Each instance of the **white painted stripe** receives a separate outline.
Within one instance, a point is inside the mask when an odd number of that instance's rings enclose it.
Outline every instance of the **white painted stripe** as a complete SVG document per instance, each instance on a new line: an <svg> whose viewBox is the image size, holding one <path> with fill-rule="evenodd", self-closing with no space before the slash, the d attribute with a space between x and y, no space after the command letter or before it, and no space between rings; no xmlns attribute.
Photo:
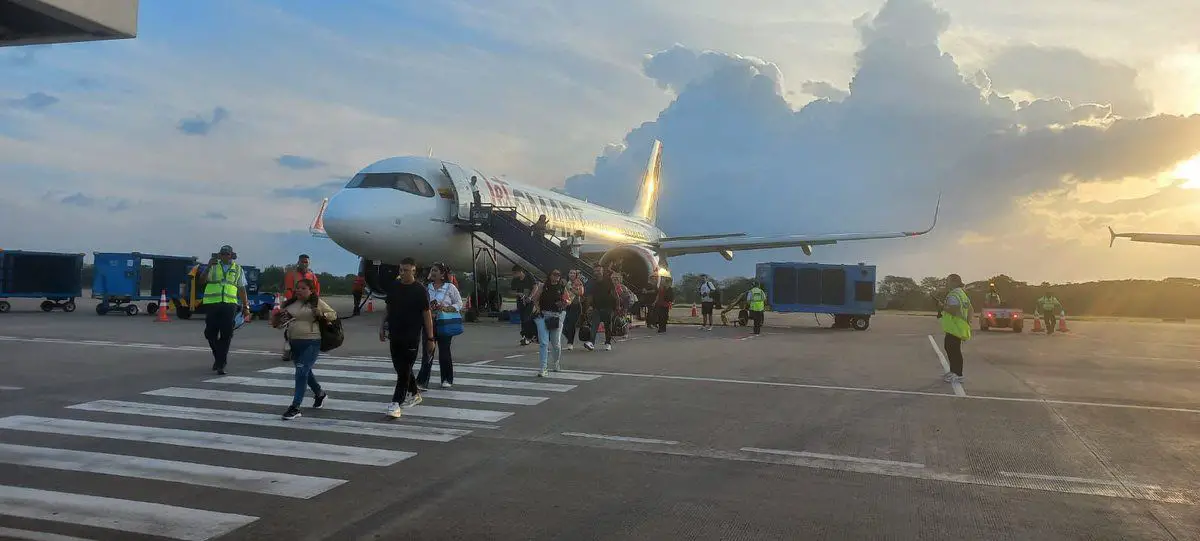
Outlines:
<svg viewBox="0 0 1200 541"><path fill-rule="evenodd" d="M1019 478L1069 482L1093 484L1111 486L1123 486L1123 483L1113 480L1105 480L1074 477L1038 474L1020 473L1004 471L999 471L998 474L1008 477L1015 477ZM1163 487L1155 486L1146 486L1149 488L1161 489Z"/></svg>
<svg viewBox="0 0 1200 541"><path fill-rule="evenodd" d="M470 364L478 366L486 365L494 361L492 360L482 360Z"/></svg>
<svg viewBox="0 0 1200 541"><path fill-rule="evenodd" d="M537 375L537 370L525 369L482 367L471 365L462 365L454 367L454 373L480 374L519 377L533 377ZM322 366L337 366L385 369L391 371L383 373L389 374L393 380L396 376L390 363L384 363L372 361L332 359L328 360L319 360L313 372L319 377L324 373ZM591 381L601 377L596 375L571 373L567 372L550 372L548 378L578 381ZM434 362L431 368L433 373L440 373L440 367ZM414 371L419 364L414 365Z"/></svg>
<svg viewBox="0 0 1200 541"><path fill-rule="evenodd" d="M548 398L542 397L461 391L431 389L422 393L425 398L517 405L536 405L544 402ZM295 382L290 380L227 376L208 380L205 383L214 383L279 388L294 388ZM379 385L369 385L328 382L321 383L322 389L351 393L391 396L394 389Z"/></svg>
<svg viewBox="0 0 1200 541"><path fill-rule="evenodd" d="M90 411L125 414L270 427L292 430L308 430L428 441L447 442L469 434L469 430L396 424L383 422L375 423L341 419L302 417L300 421L283 421L279 415L254 412L201 408L183 406L104 400L100 400L71 406L67 408Z"/></svg>
<svg viewBox="0 0 1200 541"><path fill-rule="evenodd" d="M415 453L389 450L284 440L176 429L28 416L10 416L0 419L0 428L4 429L113 439L248 453L377 466L387 466L412 457Z"/></svg>
<svg viewBox="0 0 1200 541"><path fill-rule="evenodd" d="M522 390L564 392L574 389L575 385L534 382L515 380L486 380L455 377L455 385L476 386ZM323 369L318 368L313 371L319 378L326 377L373 380L394 383L398 377L393 373ZM261 373L276 374L294 374L294 368L286 367L277 367L257 371ZM455 372L461 372L460 368L456 367Z"/></svg>
<svg viewBox="0 0 1200 541"><path fill-rule="evenodd" d="M31 519L96 527L112 530L158 536L185 541L204 541L226 534L255 521L258 517L208 511L144 502L0 485L0 514Z"/></svg>
<svg viewBox="0 0 1200 541"><path fill-rule="evenodd" d="M943 351L940 349L932 335L927 335L930 343L943 367L946 372L950 372L948 361ZM962 397L967 396L964 389L959 381L952 381L951 385L956 396Z"/></svg>
<svg viewBox="0 0 1200 541"><path fill-rule="evenodd" d="M575 372L593 374L642 378L752 385L776 387L801 388L919 396L961 398L982 400L1048 404L1141 410L1196 414L1200 414L1200 409L1188 408L1131 404L1089 402L1023 397L1005 397L981 395L970 395L959 397L952 394L894 389L868 388L777 382L656 374L645 374L590 370Z"/></svg>
<svg viewBox="0 0 1200 541"><path fill-rule="evenodd" d="M179 483L304 499L310 498L345 483L345 480L277 473L141 457L62 449L35 447L0 443L0 463L43 468L110 475Z"/></svg>
<svg viewBox="0 0 1200 541"><path fill-rule="evenodd" d="M909 462L896 461L866 458L843 455L835 455L809 452L805 451L795 451L746 447L742 447L740 451L791 456L839 461L845 461L869 464L888 465L918 468L925 468L924 464Z"/></svg>
<svg viewBox="0 0 1200 541"><path fill-rule="evenodd" d="M233 392L202 389L176 388L166 388L143 393L148 395L205 400L272 405L278 405L281 399L279 395ZM455 408L419 405L403 409L403 415L444 419L495 423L514 414L511 412ZM323 407L331 410L369 412L386 413L387 403L344 400L331 400Z"/></svg>
<svg viewBox="0 0 1200 541"><path fill-rule="evenodd" d="M0 527L0 537L12 538L30 541L93 541L88 539L45 532L40 532L3 527Z"/></svg>
<svg viewBox="0 0 1200 541"><path fill-rule="evenodd" d="M18 391L23 389L22 387L10 386L0 386L0 391Z"/></svg>
<svg viewBox="0 0 1200 541"><path fill-rule="evenodd" d="M678 445L678 441L621 436L617 436L596 434L569 432L563 432L562 435L567 436L628 442L635 443L659 444L668 445Z"/></svg>
<svg viewBox="0 0 1200 541"><path fill-rule="evenodd" d="M524 354L516 354L512 355L509 355L504 357L505 359L509 359L518 358L524 356Z"/></svg>

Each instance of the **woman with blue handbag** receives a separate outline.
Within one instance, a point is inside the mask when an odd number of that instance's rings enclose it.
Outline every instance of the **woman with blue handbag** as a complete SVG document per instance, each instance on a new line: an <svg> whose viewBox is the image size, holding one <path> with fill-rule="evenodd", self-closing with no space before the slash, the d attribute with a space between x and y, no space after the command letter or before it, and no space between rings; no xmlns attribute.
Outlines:
<svg viewBox="0 0 1200 541"><path fill-rule="evenodd" d="M441 384L442 388L452 388L453 372L451 348L451 338L463 333L463 321L461 312L463 308L463 300L457 287L449 281L451 275L447 266L441 263L434 263L431 267L426 286L435 327L436 347L439 363ZM422 357L422 364L417 377L417 386L423 390L427 390L432 368L432 353L427 351Z"/></svg>
<svg viewBox="0 0 1200 541"><path fill-rule="evenodd" d="M548 276L547 282L538 284L535 288L532 297L534 305L533 319L538 331L539 341L540 369L537 377L547 377L548 360L553 360L553 369L556 373L561 370L561 358L562 324L566 309L570 301L560 271L554 269Z"/></svg>

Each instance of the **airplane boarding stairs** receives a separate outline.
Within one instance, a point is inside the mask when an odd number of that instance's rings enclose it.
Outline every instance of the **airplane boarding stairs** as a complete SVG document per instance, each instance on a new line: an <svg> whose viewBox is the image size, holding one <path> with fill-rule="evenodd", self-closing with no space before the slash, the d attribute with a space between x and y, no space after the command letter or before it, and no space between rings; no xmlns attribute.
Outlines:
<svg viewBox="0 0 1200 541"><path fill-rule="evenodd" d="M532 225L526 223L516 209L483 204L474 204L471 211L471 219L467 224L475 234L482 233L534 267L527 270L543 281L550 271L556 269L562 271L564 278L569 270L575 269L588 279L592 279L592 268L590 264L572 255L571 251L548 236L534 234Z"/></svg>

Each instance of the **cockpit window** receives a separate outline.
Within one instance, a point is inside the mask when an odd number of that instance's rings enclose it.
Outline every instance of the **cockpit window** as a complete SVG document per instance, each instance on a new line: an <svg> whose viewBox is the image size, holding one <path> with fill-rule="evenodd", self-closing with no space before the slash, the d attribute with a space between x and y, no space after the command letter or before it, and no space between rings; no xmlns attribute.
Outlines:
<svg viewBox="0 0 1200 541"><path fill-rule="evenodd" d="M433 197L435 192L429 183L423 178L417 175L409 173L359 173L347 184L346 188L389 188L426 197Z"/></svg>

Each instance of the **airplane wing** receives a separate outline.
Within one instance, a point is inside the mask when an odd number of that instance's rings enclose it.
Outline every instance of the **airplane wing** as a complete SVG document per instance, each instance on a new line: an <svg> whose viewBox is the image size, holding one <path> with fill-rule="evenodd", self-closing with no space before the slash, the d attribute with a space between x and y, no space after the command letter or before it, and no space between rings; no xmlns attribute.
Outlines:
<svg viewBox="0 0 1200 541"><path fill-rule="evenodd" d="M707 236L712 238L694 237L668 237L661 240L657 252L664 257L704 253L721 253L727 260L731 260L734 251L759 250L792 247L800 247L807 256L812 254L811 246L830 245L846 241L899 238L918 236L928 233L935 227L940 207L940 195L939 197L932 224L924 231L907 232L843 233L812 235L790 235L753 237L742 234L717 235Z"/></svg>
<svg viewBox="0 0 1200 541"><path fill-rule="evenodd" d="M1200 245L1200 235L1147 233L1115 233L1111 227L1109 227L1111 248L1116 238L1128 238L1135 242L1142 242L1181 245L1191 245L1195 246Z"/></svg>
<svg viewBox="0 0 1200 541"><path fill-rule="evenodd" d="M323 216L328 202L328 198L323 198L320 208L314 220L309 228L310 234L315 237L324 238L329 238L324 228L323 221Z"/></svg>

